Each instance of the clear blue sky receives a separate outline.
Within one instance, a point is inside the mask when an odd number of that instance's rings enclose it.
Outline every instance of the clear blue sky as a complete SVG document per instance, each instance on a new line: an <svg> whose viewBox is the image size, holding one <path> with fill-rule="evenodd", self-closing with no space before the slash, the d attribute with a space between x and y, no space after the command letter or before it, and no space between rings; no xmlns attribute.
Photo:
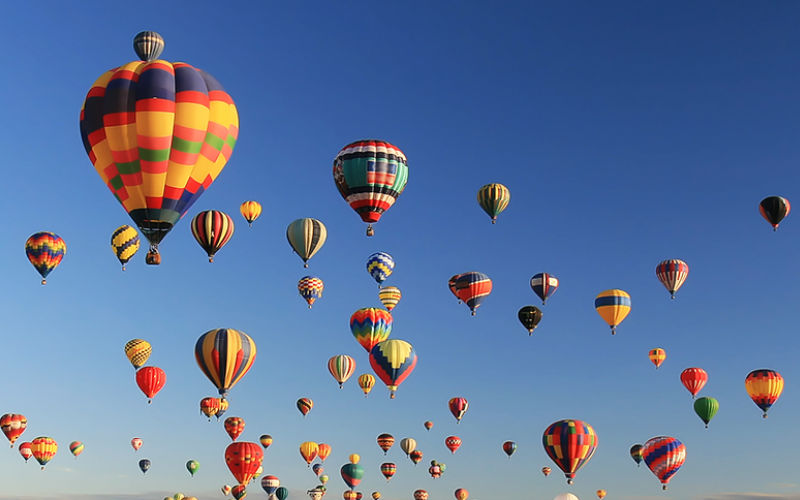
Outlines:
<svg viewBox="0 0 800 500"><path fill-rule="evenodd" d="M239 328L254 337L259 351L253 368L231 393L229 414L245 418L244 441L268 432L276 440L265 456L264 473L277 475L297 499L317 483L296 449L305 439L330 443L328 498L339 498L345 487L338 468L357 452L368 471L359 489L366 494L379 489L386 500L407 500L420 487L442 500L463 486L474 500L547 499L568 490L585 500L604 487L612 499L709 499L800 498L794 444L800 438L796 323L799 225L791 213L776 234L759 215L758 202L768 194L799 200L798 4L791 2L466 2L412 3L145 2L16 3L4 9L2 67L4 177L1 299L5 325L0 412L25 413L30 423L19 442L48 434L61 448L44 473L13 450L0 453L0 498L161 498L179 491L202 499L221 498L220 485L234 483L222 456L229 439L219 422L208 423L198 412L198 400L216 392L194 363L193 345L202 332L219 327ZM166 39L165 60L187 62L214 74L237 103L241 121L240 139L226 169L162 244L163 265L147 267L141 251L122 273L108 246L111 231L130 220L99 179L83 150L78 129L79 111L87 91L101 72L134 59L131 38L144 28L159 31ZM365 400L353 379L341 391L325 369L328 357L342 353L356 357L358 374L369 371L367 357L348 330L349 315L358 308L378 305L375 284L365 271L365 258L375 251L388 251L398 263L389 283L403 289L392 336L412 342L420 356L417 368L391 402L381 386ZM368 136L383 138L402 148L409 160L409 186L367 239L363 225L334 188L330 164L342 145ZM592 423L599 437L599 449L569 489L541 446L542 430L563 417ZM306 272L284 238L289 221L314 216L328 225L329 241L312 260L310 272L325 280L325 295L309 312L294 286ZM628 447L657 435L673 435L687 445L687 462L663 494L655 476L629 459ZM221 209L235 217L236 233L211 266L190 234L189 218L203 209ZM27 236L42 229L57 232L69 245L66 257L44 288L22 252ZM148 406L121 348L136 336L153 343L152 364L167 370L167 385ZM783 396L764 421L744 390L744 376L758 367L777 369L787 381ZM480 269L494 280L494 290L474 318L446 289L451 274ZM546 270L562 279L535 334L530 338L515 318L520 306L539 303L527 284L530 276ZM721 409L707 431L695 415L678 373L690 366L703 366L711 377L701 394L718 398ZM632 295L633 310L613 338L592 306L597 292L620 287ZM399 469L388 485L378 471L384 458L374 439L381 432L417 439L425 460L415 468L395 444L388 457ZM493 226L474 200L479 186L500 181L512 189L511 205ZM674 302L655 277L655 264L668 257L687 261L692 272ZM261 201L265 212L250 230L238 214L238 205L247 198ZM471 404L460 426L449 414L446 401L460 394ZM669 357L658 372L647 360L647 350L664 346ZM433 481L423 466L433 458L448 464L443 478ZM301 396L312 397L316 406L304 420L293 404ZM465 444L454 456L443 445L447 435L458 434ZM82 440L87 449L76 461L67 450L71 440ZM499 446L510 438L520 447L510 461ZM146 456L154 465L144 478L135 464ZM202 465L193 479L183 466L190 458ZM137 454L128 443L136 435L146 442ZM247 498L267 498L254 483ZM555 469L547 479L538 472L546 464Z"/></svg>

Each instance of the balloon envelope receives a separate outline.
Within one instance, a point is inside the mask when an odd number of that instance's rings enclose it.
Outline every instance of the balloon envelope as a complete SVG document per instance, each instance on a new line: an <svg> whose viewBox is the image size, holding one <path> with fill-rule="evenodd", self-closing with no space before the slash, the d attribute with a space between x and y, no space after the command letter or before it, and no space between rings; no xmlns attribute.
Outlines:
<svg viewBox="0 0 800 500"><path fill-rule="evenodd" d="M234 233L235 226L231 217L223 212L214 210L209 210L198 213L192 220L190 226L194 238L207 254L209 258L209 262L213 262L215 255L222 247L228 243Z"/></svg>
<svg viewBox="0 0 800 500"><path fill-rule="evenodd" d="M30 236L26 242L25 247L26 254L30 262L41 276L43 285L46 284L46 278L61 262L66 253L66 245L63 239L56 234L51 232L37 232Z"/></svg>
<svg viewBox="0 0 800 500"><path fill-rule="evenodd" d="M776 231L779 225L779 224L790 212L791 206L788 199L778 196L771 196L764 199L760 202L759 209L761 214L770 224Z"/></svg>
<svg viewBox="0 0 800 500"><path fill-rule="evenodd" d="M121 265L123 270L125 270L125 266L129 260L133 257L140 247L140 240L138 231L134 227L127 225L122 225L113 232L111 238L111 248Z"/></svg>
<svg viewBox="0 0 800 500"><path fill-rule="evenodd" d="M559 420L551 425L543 432L543 445L548 455L565 474L570 484L580 468L591 459L596 449L598 440L593 428L587 423L577 420Z"/></svg>
<svg viewBox="0 0 800 500"><path fill-rule="evenodd" d="M678 471L685 461L686 455L686 447L679 441L673 437L659 436L651 439L644 443L642 450L643 459L652 472L661 481L663 490L667 490L667 485L674 474Z"/></svg>
<svg viewBox="0 0 800 500"><path fill-rule="evenodd" d="M241 485L247 485L255 475L257 471L262 464L263 458L263 452L261 448L257 443L247 442L235 442L228 445L225 451L225 458L226 464L233 475Z"/></svg>
<svg viewBox="0 0 800 500"><path fill-rule="evenodd" d="M748 394L756 405L763 411L763 417L767 418L767 412L780 396L784 387L784 379L777 371L768 369L759 369L749 373L745 381L745 387Z"/></svg>
<svg viewBox="0 0 800 500"><path fill-rule="evenodd" d="M631 309L631 299L628 293L619 289L611 289L602 292L595 298L595 307L598 313L601 317L611 328L612 334L616 334L616 328L625 318L629 313Z"/></svg>
<svg viewBox="0 0 800 500"><path fill-rule="evenodd" d="M508 188L502 184L497 183L493 183L482 186L478 191L477 196L479 205L490 217L493 224L495 223L498 215L506 209L510 201L510 192Z"/></svg>
<svg viewBox="0 0 800 500"><path fill-rule="evenodd" d="M211 330L200 336L195 346L195 359L200 369L218 390L224 400L227 393L250 369L256 357L256 346L253 340L243 332L232 329L223 328Z"/></svg>
<svg viewBox="0 0 800 500"><path fill-rule="evenodd" d="M663 284L670 294L674 300L676 291L684 284L689 272L689 267L684 261L677 259L668 259L659 263L656 268L656 275L660 282Z"/></svg>
<svg viewBox="0 0 800 500"><path fill-rule="evenodd" d="M390 339L379 343L374 346L370 353L370 363L375 373L386 385L390 392L390 397L394 399L394 394L398 387L413 371L417 362L417 355L411 344L405 341L397 339Z"/></svg>

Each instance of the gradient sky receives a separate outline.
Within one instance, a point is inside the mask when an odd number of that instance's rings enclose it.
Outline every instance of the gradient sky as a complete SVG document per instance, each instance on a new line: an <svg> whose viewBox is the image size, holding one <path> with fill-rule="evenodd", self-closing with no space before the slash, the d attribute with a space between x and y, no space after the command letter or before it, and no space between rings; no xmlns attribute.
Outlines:
<svg viewBox="0 0 800 500"><path fill-rule="evenodd" d="M318 483L296 449L305 439L330 443L328 498L341 498L340 466L358 452L367 471L359 491L381 491L386 500L408 500L419 487L441 500L466 487L472 500L548 499L568 490L585 500L604 487L610 499L800 499L796 450L800 414L797 322L800 227L791 213L775 234L758 213L758 201L771 194L798 200L800 4L788 1L628 2L400 2L393 6L372 2L62 2L12 3L4 8L2 67L4 178L1 300L5 323L0 413L24 413L30 423L20 442L43 434L57 439L61 448L44 473L13 450L0 453L0 498L157 499L179 491L205 500L222 497L218 487L235 482L222 457L229 440L219 421L210 423L198 412L198 401L217 392L194 363L193 344L207 330L224 326L244 330L257 342L258 356L250 373L231 391L229 415L246 419L243 441L268 433L276 439L265 455L264 472L278 476L295 500ZM144 28L159 31L166 39L165 60L187 62L214 74L237 103L241 122L239 141L227 168L163 242L161 267L146 267L142 250L122 273L108 245L112 230L131 221L98 178L82 147L78 127L80 105L94 80L106 70L134 59L132 37ZM420 363L392 401L380 385L365 400L353 379L340 391L325 367L329 356L348 353L357 360L356 375L369 370L366 354L349 333L348 318L357 308L380 305L364 260L374 251L388 251L398 264L387 284L403 289L392 336L414 344ZM332 180L331 161L342 146L368 136L382 138L402 148L409 160L408 188L367 239L364 225L339 195ZM585 419L598 433L598 450L570 488L542 449L541 434L550 423L565 418ZM644 465L637 469L627 449L656 435L673 435L687 445L687 461L665 492ZM236 219L236 234L211 265L190 234L189 218L204 209L224 210ZM127 339L148 339L155 350L148 364L165 368L168 384L148 406L122 349ZM22 252L27 236L45 229L65 238L68 254L44 287ZM297 217L318 217L328 226L329 240L305 271L285 240L285 226ZM451 274L480 269L493 279L494 289L474 318L446 289ZM748 371L768 367L783 373L787 387L765 421L743 388ZM539 303L527 284L532 274L545 271L562 281L531 338L515 318L520 306ZM689 366L704 367L711 379L700 394L718 398L721 410L706 431L678 377ZM620 287L632 295L633 310L613 337L592 306L597 292ZM511 205L493 226L474 200L478 187L500 181L512 190ZM690 264L691 274L674 302L655 277L654 266L665 258L681 258ZM374 438L383 432L416 439L425 459L416 467L394 446L385 460ZM296 280L309 272L325 280L324 296L310 312L296 290ZM260 200L265 212L250 230L237 212L245 199ZM468 398L470 410L458 426L446 406L454 395ZM647 351L660 345L669 356L658 372L648 361ZM443 478L433 481L425 471L431 458L448 464ZM304 420L294 406L300 396L312 397L316 406ZM388 485L378 471L381 461L397 462L398 472ZM462 448L452 456L442 442L451 433L463 438ZM76 460L67 449L70 441L83 440L86 451ZM510 461L499 447L509 438L520 446ZM193 479L183 466L191 458L202 465ZM135 465L141 457L154 463L145 477ZM134 435L146 441L139 453L128 445ZM247 498L267 498L255 483ZM555 470L547 479L538 472L546 464Z"/></svg>

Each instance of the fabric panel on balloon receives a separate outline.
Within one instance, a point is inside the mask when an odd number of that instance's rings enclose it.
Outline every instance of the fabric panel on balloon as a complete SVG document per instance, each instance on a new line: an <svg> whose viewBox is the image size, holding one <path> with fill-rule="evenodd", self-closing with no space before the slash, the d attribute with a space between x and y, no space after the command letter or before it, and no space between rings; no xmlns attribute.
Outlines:
<svg viewBox="0 0 800 500"><path fill-rule="evenodd" d="M251 367L254 361L256 353L256 346L252 339L244 333L231 329L217 329L208 332L199 338L195 348L196 361L203 372L217 387L221 395L225 396L228 389L237 383Z"/></svg>

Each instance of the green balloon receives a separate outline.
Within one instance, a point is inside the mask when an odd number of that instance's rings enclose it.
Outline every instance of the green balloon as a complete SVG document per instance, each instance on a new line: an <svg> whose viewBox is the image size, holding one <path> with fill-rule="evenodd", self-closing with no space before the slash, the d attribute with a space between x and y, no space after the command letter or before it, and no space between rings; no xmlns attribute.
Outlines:
<svg viewBox="0 0 800 500"><path fill-rule="evenodd" d="M192 476L193 476L198 469L199 469L199 463L194 460L190 460L186 462L186 467Z"/></svg>
<svg viewBox="0 0 800 500"><path fill-rule="evenodd" d="M281 486L274 493L278 500L285 500L289 497L289 492L287 488L282 486Z"/></svg>
<svg viewBox="0 0 800 500"><path fill-rule="evenodd" d="M708 424L718 411L719 407L719 403L715 398L707 397L701 397L694 401L694 409L696 413L701 419L705 423L705 427L708 428Z"/></svg>
<svg viewBox="0 0 800 500"><path fill-rule="evenodd" d="M173 496L173 500L183 500L185 497L185 495L181 493L175 493Z"/></svg>

